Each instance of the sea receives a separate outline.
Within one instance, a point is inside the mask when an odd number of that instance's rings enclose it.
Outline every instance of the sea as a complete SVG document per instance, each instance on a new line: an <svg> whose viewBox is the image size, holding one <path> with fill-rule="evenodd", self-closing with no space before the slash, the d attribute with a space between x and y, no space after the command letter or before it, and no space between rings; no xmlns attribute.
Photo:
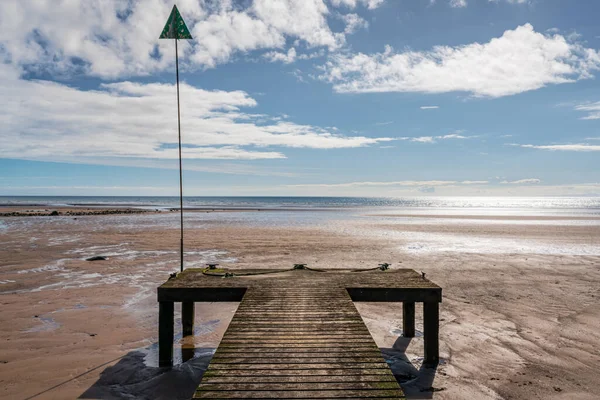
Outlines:
<svg viewBox="0 0 600 400"><path fill-rule="evenodd" d="M475 215L498 214L530 215L547 214L580 214L584 216L600 215L600 196L592 197L444 197L400 197L396 198L378 197L282 197L274 196L238 197L183 197L184 209L255 209L259 210L278 209L307 209L365 209L407 211L418 213L422 212L443 214L450 213ZM178 208L180 199L176 196L159 197L155 196L0 196L0 206L23 205L35 207L42 206L124 207L165 209Z"/></svg>
<svg viewBox="0 0 600 400"><path fill-rule="evenodd" d="M398 242L403 251L410 253L428 253L435 252L600 255L600 237L594 233L600 224L600 197L423 197L392 198L342 197L184 197L184 229L208 229L226 226L284 228L315 228L343 234L349 234ZM180 228L179 212L159 212L139 215L126 215L115 218L108 216L89 218L54 218L50 217L0 218L0 232L34 231L41 226L54 226L65 234L56 240L76 240L68 235L69 226L84 224L89 231L104 230L108 225L123 231ZM50 210L52 206L95 207L123 207L165 211L179 210L179 197L61 196L1 196L0 206L22 205ZM563 233L552 239L531 233L525 238L518 232L547 229ZM245 212L210 212L223 210L236 210ZM575 236L565 232L577 232Z"/></svg>

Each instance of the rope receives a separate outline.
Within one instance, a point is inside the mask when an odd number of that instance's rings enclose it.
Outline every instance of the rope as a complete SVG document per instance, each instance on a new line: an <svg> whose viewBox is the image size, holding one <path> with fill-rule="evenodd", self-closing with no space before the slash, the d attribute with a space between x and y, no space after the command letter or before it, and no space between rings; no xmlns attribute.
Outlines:
<svg viewBox="0 0 600 400"><path fill-rule="evenodd" d="M361 269L322 269L307 267L307 264L294 264L294 267L288 269L274 270L251 272L221 272L210 266L203 269L202 273L207 276L221 277L225 278L237 276L251 276L258 275L275 274L293 271L296 270L306 270L323 273L340 272L348 272L355 273L377 271L377 270L384 271L389 269L390 264L384 262L377 267Z"/></svg>

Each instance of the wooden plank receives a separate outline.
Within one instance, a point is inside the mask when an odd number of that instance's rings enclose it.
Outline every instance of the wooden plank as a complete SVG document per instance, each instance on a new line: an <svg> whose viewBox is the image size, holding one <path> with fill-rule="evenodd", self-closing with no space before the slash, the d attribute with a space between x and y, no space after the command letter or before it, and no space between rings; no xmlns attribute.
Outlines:
<svg viewBox="0 0 600 400"><path fill-rule="evenodd" d="M304 376L308 377L315 376L335 376L346 377L347 381L350 381L357 376L371 375L382 376L392 376L389 369L351 368L353 369L318 369L296 370L292 371L279 369L269 371L267 375L264 370L239 370L235 371L229 370L220 370L212 369L204 373L203 378L226 377L239 377L292 376Z"/></svg>
<svg viewBox="0 0 600 400"><path fill-rule="evenodd" d="M263 348L219 348L215 354L231 355L240 353L243 354L247 353L257 357L263 354L278 354L285 357L287 356L292 357L312 357L316 353L339 354L360 353L371 354L369 353L380 354L380 350L371 346L362 346L360 347L343 348L327 347L305 348L296 348L292 349L286 348L274 348L267 350Z"/></svg>
<svg viewBox="0 0 600 400"><path fill-rule="evenodd" d="M389 370L388 365L382 361L380 362L350 363L331 363L329 362L317 364L299 363L248 363L244 364L240 363L234 365L214 363L211 364L212 369L225 370L261 370L284 369L289 371L296 370L308 370L317 369L321 370L330 369L374 369L382 369Z"/></svg>
<svg viewBox="0 0 600 400"><path fill-rule="evenodd" d="M363 399L367 398L388 399L406 399L403 395L395 390L373 389L355 390L323 390L301 391L273 391L269 390L261 391L206 391L199 389L195 394L194 398L215 399L311 399Z"/></svg>
<svg viewBox="0 0 600 400"><path fill-rule="evenodd" d="M374 352L360 352L352 353L348 352L344 353L337 352L319 353L297 353L285 354L268 352L262 353L249 353L245 354L241 352L237 353L220 353L213 358L214 362L224 363L228 362L233 363L237 362L252 363L298 363L307 365L317 360L319 364L323 364L333 362L347 363L364 361L371 363L376 363L380 361L381 355Z"/></svg>
<svg viewBox="0 0 600 400"><path fill-rule="evenodd" d="M344 288L334 288L327 290L271 288L267 291L250 286L235 314L193 398L228 399L238 398L289 399L357 399L361 398L404 399L403 393Z"/></svg>
<svg viewBox="0 0 600 400"><path fill-rule="evenodd" d="M356 381L351 383L347 382L326 382L294 383L291 382L281 383L201 383L197 390L214 391L258 391L267 389L275 391L288 391L293 390L297 391L318 390L350 390L373 389L397 389L397 383L392 381L364 382Z"/></svg>
<svg viewBox="0 0 600 400"><path fill-rule="evenodd" d="M300 364L304 366L309 367L315 364L330 364L334 363L339 364L355 364L368 363L372 365L381 361L381 355L372 355L368 356L362 355L356 355L353 357L333 356L329 357L321 357L287 358L283 358L279 356L254 358L242 357L213 357L212 362L220 364L268 364Z"/></svg>
<svg viewBox="0 0 600 400"><path fill-rule="evenodd" d="M257 348L264 349L306 349L312 348L313 349L327 347L323 345L329 345L332 347L336 345L341 345L338 343L303 343L281 344L270 344L266 343L250 344L238 343L236 344L221 344L220 347L231 349ZM344 345L349 348L353 348L353 343L349 344ZM370 348L376 348L375 344Z"/></svg>
<svg viewBox="0 0 600 400"><path fill-rule="evenodd" d="M327 382L347 382L350 377L353 382L396 382L395 378L388 374L374 374L352 375L313 375L265 376L220 376L204 377L201 383L242 383L246 382L251 383L304 383Z"/></svg>

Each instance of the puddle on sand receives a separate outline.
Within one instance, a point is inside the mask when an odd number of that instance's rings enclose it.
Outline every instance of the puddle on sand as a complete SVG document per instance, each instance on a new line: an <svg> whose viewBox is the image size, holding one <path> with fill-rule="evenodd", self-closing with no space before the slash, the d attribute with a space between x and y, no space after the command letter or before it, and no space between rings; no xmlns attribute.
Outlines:
<svg viewBox="0 0 600 400"><path fill-rule="evenodd" d="M173 365L179 365L184 363L193 358L212 356L217 349L198 348L183 346L179 344L183 337L181 329L175 332L174 339ZM140 351L145 353L144 360L144 364L148 367L158 367L158 343L154 343ZM194 328L194 336L204 335L213 332L221 321L217 319L197 324ZM181 322L180 319L175 319L175 326L181 326Z"/></svg>
<svg viewBox="0 0 600 400"><path fill-rule="evenodd" d="M175 347L173 351L173 366L179 366L194 358L212 357L216 351L216 349L212 348L177 347ZM144 365L148 367L158 367L158 344L154 344L148 348L142 350L145 354L144 361Z"/></svg>
<svg viewBox="0 0 600 400"><path fill-rule="evenodd" d="M17 274L41 273L44 272L65 271L64 265L68 259L59 259L54 262L41 267L27 269L16 271Z"/></svg>
<svg viewBox="0 0 600 400"><path fill-rule="evenodd" d="M420 365L423 363L424 359L424 357L420 356L410 359L413 364L417 364ZM444 358L440 358L439 360L439 364L437 365L446 365L448 361Z"/></svg>
<svg viewBox="0 0 600 400"><path fill-rule="evenodd" d="M27 333L38 332L46 332L53 331L59 328L62 324L57 323L53 318L40 316L41 317L35 318L41 322L41 325L36 326L23 331L23 332Z"/></svg>
<svg viewBox="0 0 600 400"><path fill-rule="evenodd" d="M390 329L390 333L393 335L398 336L403 336L404 333L402 329L396 328L391 330ZM423 333L421 331L415 330L415 336L413 337L422 337L423 335Z"/></svg>

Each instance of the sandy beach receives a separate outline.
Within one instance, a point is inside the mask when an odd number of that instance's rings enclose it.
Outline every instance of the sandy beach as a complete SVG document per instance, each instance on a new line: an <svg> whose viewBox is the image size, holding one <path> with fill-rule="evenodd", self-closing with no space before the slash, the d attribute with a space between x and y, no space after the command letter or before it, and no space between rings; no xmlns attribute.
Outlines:
<svg viewBox="0 0 600 400"><path fill-rule="evenodd" d="M417 215L357 213L350 218L343 212L306 211L213 213L186 212L186 267L201 266L210 261L232 268L256 267L279 268L302 262L320 268L368 267L385 261L397 268L415 268L443 287L440 340L442 362L436 370L421 368L422 338L408 340L401 337L401 304L361 303L356 306L409 398L460 399L597 399L600 393L595 381L600 377L600 225L598 218L537 216ZM157 368L157 318L156 287L178 269L178 230L176 213L157 213L71 216L21 216L0 218L0 397L9 399L128 398L157 399L189 398L237 307L235 303L205 303L196 306L196 336L182 340L180 326L176 325L176 365L171 371ZM89 262L85 258L102 254L108 260ZM417 330L421 330L421 318L417 309Z"/></svg>

